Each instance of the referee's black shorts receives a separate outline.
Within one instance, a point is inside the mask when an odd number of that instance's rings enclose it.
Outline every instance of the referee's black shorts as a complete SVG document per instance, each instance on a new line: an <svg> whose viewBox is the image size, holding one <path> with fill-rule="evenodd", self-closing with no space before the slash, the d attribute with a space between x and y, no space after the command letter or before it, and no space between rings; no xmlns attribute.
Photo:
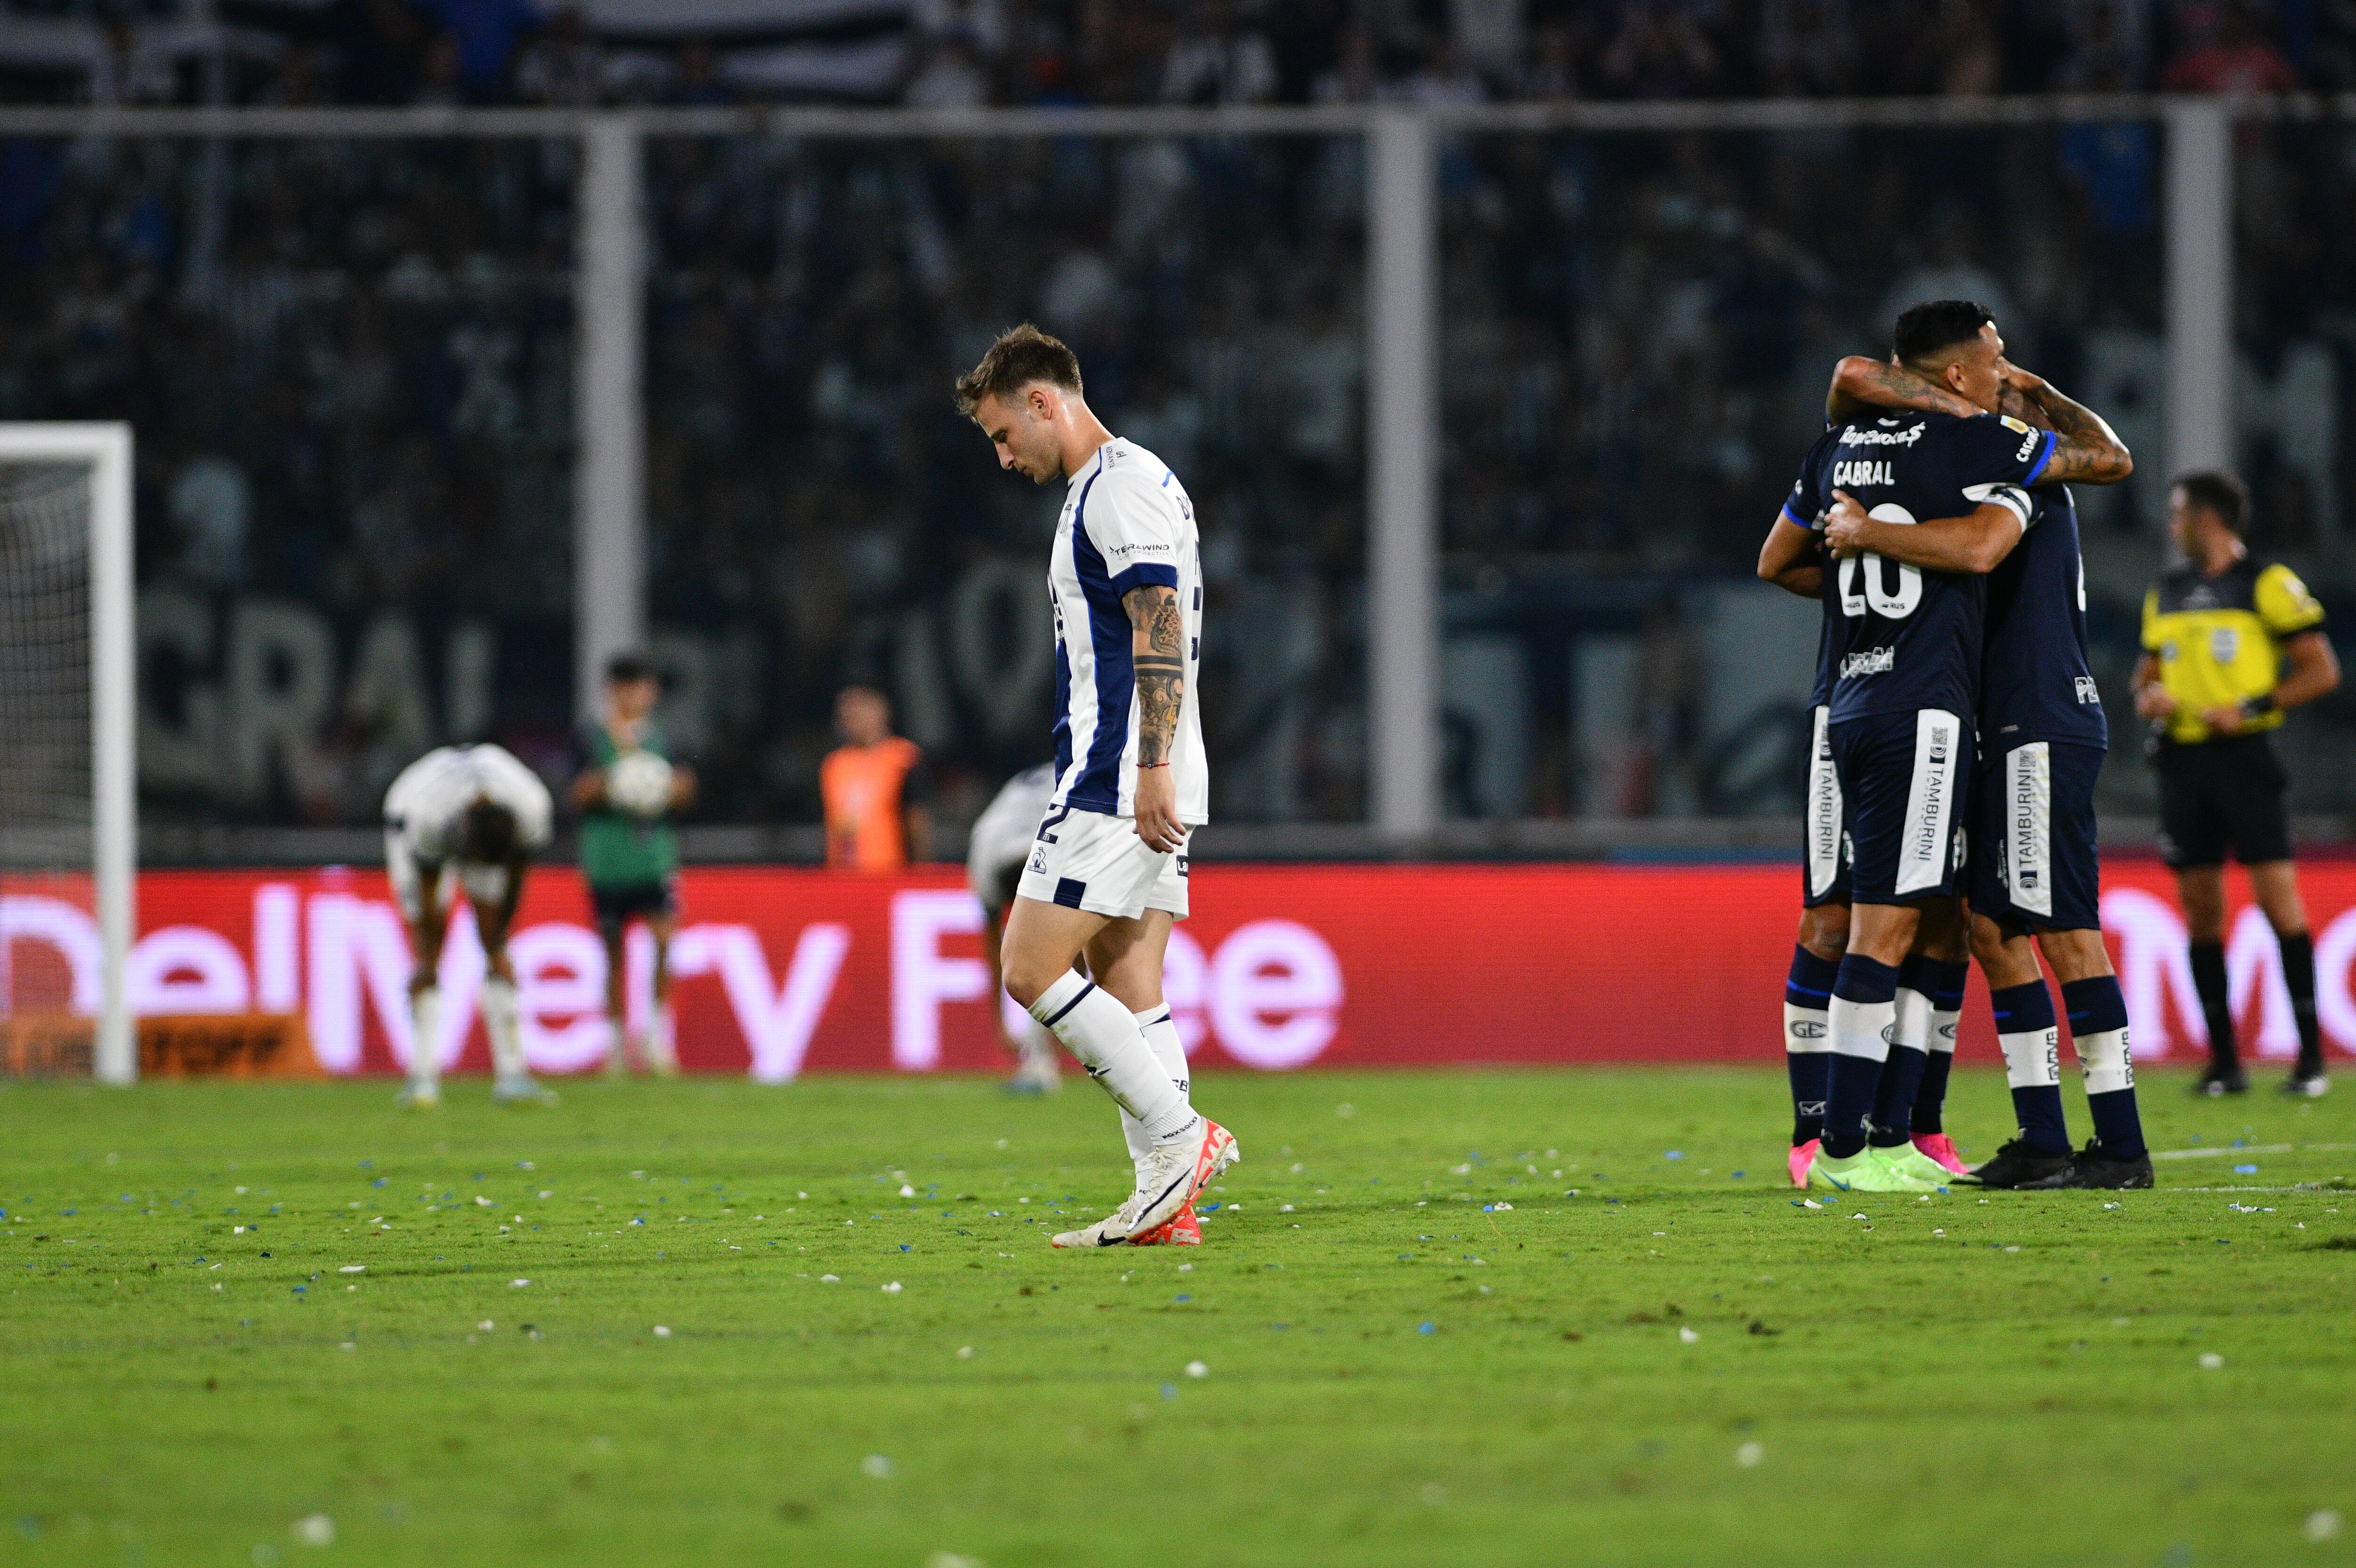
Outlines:
<svg viewBox="0 0 2356 1568"><path fill-rule="evenodd" d="M2160 848L2166 863L2177 869L2222 865L2228 849L2245 866L2289 859L2292 853L2286 803L2287 776L2275 751L2269 732L2193 743L2161 741L2154 757L2159 785Z"/></svg>

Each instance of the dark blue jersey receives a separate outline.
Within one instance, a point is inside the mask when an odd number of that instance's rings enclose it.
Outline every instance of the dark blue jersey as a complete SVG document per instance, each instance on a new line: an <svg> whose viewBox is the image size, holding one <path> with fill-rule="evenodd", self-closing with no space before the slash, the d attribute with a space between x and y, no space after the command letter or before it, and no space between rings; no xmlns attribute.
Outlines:
<svg viewBox="0 0 2356 1568"><path fill-rule="evenodd" d="M1834 665L1830 720L1836 724L1869 714L1936 709L1968 717L1977 709L1986 596L1985 576L1929 571L1868 554L1828 565L1823 590ZM2050 459L2055 437L2008 418L1912 413L1859 419L1829 428L1812 448L1784 512L1795 526L1815 528L1838 489L1852 496L1877 520L1903 524L1962 515L1992 499L2011 506L2026 521L2031 504L2022 486L2034 481Z"/></svg>
<svg viewBox="0 0 2356 1568"><path fill-rule="evenodd" d="M1981 735L1991 754L2032 741L2064 741L2106 747L2106 721L2088 661L2084 579L2076 513L2067 485L2052 485L2032 491L2030 525L2022 539L1988 577L1985 645L1982 660Z"/></svg>

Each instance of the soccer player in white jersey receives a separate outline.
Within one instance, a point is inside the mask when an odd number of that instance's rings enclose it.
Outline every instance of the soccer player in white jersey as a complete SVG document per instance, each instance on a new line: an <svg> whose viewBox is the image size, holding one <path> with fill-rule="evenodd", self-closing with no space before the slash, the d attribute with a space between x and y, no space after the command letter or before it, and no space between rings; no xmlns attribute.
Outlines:
<svg viewBox="0 0 2356 1568"><path fill-rule="evenodd" d="M958 404L991 439L1001 465L1043 485L1060 476L1068 485L1053 547L1050 584L1056 625L1056 784L1017 889L1002 946L1006 991L1065 1044L1120 1106L1136 1178L1132 1192L1105 1221L1052 1238L1057 1247L1173 1241L1198 1190L1240 1157L1233 1135L1193 1109L1183 1048L1162 997L1162 965L1173 921L1187 914L1187 836L1207 819L1208 784L1196 690L1203 597L1193 507L1176 476L1153 454L1110 433L1085 403L1077 359L1067 347L1027 324L1004 334L957 385ZM1085 955L1087 976L1072 967Z"/></svg>
<svg viewBox="0 0 2356 1568"><path fill-rule="evenodd" d="M1024 770L1007 781L976 821L969 835L968 863L969 887L983 909L982 952L991 975L992 997L1001 996L1003 983L1001 932L1035 838L1036 827L1048 807L1059 780L1055 766L1044 763ZM1001 1037L1020 1065L1004 1086L1010 1093L1044 1095L1059 1090L1061 1080L1051 1037L1026 1016L1000 1008Z"/></svg>
<svg viewBox="0 0 2356 1568"><path fill-rule="evenodd" d="M402 1101L426 1109L439 1104L439 958L456 886L472 904L487 968L479 1002L495 1064L494 1101L504 1104L543 1104L555 1098L531 1077L523 1060L515 978L506 943L532 855L551 841L552 811L551 795L540 779L512 754L494 744L437 748L398 775L384 801L388 876L411 937L414 965L410 986L412 1043L410 1078Z"/></svg>

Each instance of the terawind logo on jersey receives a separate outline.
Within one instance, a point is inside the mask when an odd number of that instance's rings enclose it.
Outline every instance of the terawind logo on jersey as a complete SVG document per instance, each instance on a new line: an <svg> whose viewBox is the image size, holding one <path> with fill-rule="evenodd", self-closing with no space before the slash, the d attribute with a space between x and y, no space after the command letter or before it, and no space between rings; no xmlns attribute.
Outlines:
<svg viewBox="0 0 2356 1568"><path fill-rule="evenodd" d="M1839 678L1847 679L1873 674L1890 673L1894 670L1895 654L1894 644L1847 656L1842 659L1839 670Z"/></svg>

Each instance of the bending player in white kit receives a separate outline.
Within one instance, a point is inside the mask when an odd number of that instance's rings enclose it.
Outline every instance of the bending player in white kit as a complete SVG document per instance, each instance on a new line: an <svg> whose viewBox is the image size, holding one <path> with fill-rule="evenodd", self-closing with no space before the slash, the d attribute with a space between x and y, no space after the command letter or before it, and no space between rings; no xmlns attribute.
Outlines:
<svg viewBox="0 0 2356 1568"><path fill-rule="evenodd" d="M1056 623L1056 784L1018 887L1002 946L1006 991L1057 1036L1120 1106L1136 1176L1131 1195L1105 1221L1052 1238L1059 1248L1182 1240L1195 1193L1240 1157L1232 1135L1192 1108L1184 1051L1162 994L1162 963L1173 921L1187 914L1186 837L1207 818L1207 776L1195 688L1203 602L1193 507L1176 478L1151 453L1111 435L1085 404L1077 359L1065 345L1027 325L1004 334L957 385L958 405L991 440L1001 464L1040 484L1064 476L1068 492L1053 548L1050 585ZM1084 955L1091 979L1072 970Z"/></svg>
<svg viewBox="0 0 2356 1568"><path fill-rule="evenodd" d="M968 860L969 886L983 909L982 952L991 975L992 997L1000 997L1003 985L1001 932L1034 840L1036 829L1058 783L1055 768L1044 763L1015 774L1001 788L976 821L970 834ZM1010 1093L1026 1094L1048 1094L1060 1089L1060 1072L1050 1035L1027 1017L1016 1027L1005 1008L1000 1008L1000 1030L1003 1043L1021 1063L1004 1086Z"/></svg>
<svg viewBox="0 0 2356 1568"><path fill-rule="evenodd" d="M410 1081L401 1099L407 1104L424 1109L439 1104L439 960L455 882L472 904L487 965L479 1003L495 1064L494 1102L524 1104L552 1104L556 1097L532 1079L523 1061L515 978L506 943L532 853L547 845L552 835L552 799L543 783L512 754L494 744L437 748L408 767L395 779L385 799L387 869L395 897L411 935L414 965L410 986L412 1049Z"/></svg>

